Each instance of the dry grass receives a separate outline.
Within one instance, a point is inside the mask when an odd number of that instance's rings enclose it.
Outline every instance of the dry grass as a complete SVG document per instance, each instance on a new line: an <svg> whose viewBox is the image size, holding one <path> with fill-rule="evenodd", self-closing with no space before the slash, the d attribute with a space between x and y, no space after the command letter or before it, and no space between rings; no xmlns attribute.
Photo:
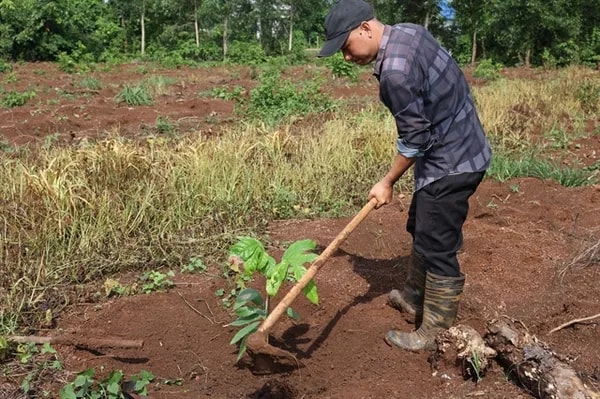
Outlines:
<svg viewBox="0 0 600 399"><path fill-rule="evenodd" d="M562 266L559 272L559 278L562 280L570 270L600 265L600 239L592 238L591 240L587 240L586 243L580 251Z"/></svg>

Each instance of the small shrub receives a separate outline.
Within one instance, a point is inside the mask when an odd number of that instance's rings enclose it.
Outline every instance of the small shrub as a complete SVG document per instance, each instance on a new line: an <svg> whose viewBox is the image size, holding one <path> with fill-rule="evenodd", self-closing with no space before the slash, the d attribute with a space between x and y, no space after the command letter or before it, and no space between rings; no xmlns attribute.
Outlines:
<svg viewBox="0 0 600 399"><path fill-rule="evenodd" d="M235 41L230 45L227 57L230 62L238 64L251 65L257 65L263 63L266 57L264 51L258 42L243 42Z"/></svg>
<svg viewBox="0 0 600 399"><path fill-rule="evenodd" d="M262 275L266 280L265 291L269 297L274 297L278 292L283 282L289 280L296 282L300 280L307 270L304 265L315 260L319 256L312 252L316 247L316 243L310 240L303 240L297 241L290 245L278 264L266 251L263 245L257 240L251 237L240 237L238 242L231 247L230 256L242 262L245 276ZM246 350L246 341L249 335L255 332L262 321L267 317L269 308L268 302L257 289L247 288L239 292L234 304L233 309L237 319L228 326L242 327L232 339L230 344L240 344L238 360L242 357ZM318 304L318 296L316 284L312 279L302 291L311 303ZM287 310L287 315L297 320L298 315L290 306Z"/></svg>
<svg viewBox="0 0 600 399"><path fill-rule="evenodd" d="M473 77L489 80L498 80L501 76L500 72L502 68L502 65L498 63L494 63L492 59L485 59L480 62L475 69L473 73Z"/></svg>
<svg viewBox="0 0 600 399"><path fill-rule="evenodd" d="M124 373L120 370L112 371L107 378L100 381L95 379L95 370L91 368L78 374L73 382L66 385L59 391L59 399L88 399L86 398L122 399L132 396L123 392L123 386L132 386L129 391L144 397L147 396L147 387L154 379L154 375L147 371L142 370L139 374L131 377L131 384L127 384L124 380Z"/></svg>
<svg viewBox="0 0 600 399"><path fill-rule="evenodd" d="M0 73L9 72L13 70L12 65L2 60L0 60Z"/></svg>
<svg viewBox="0 0 600 399"><path fill-rule="evenodd" d="M338 78L345 77L355 82L358 81L358 68L353 64L344 60L343 55L339 52L332 57L328 57L326 63L332 73L334 77Z"/></svg>
<svg viewBox="0 0 600 399"><path fill-rule="evenodd" d="M268 70L261 76L259 85L250 92L250 100L246 111L249 117L253 119L259 119L269 124L275 124L286 118L305 115L311 113L323 112L332 108L334 103L327 95L321 93L319 82L315 81L307 82L302 82L297 85L288 80L281 79L281 73L277 70Z"/></svg>
<svg viewBox="0 0 600 399"><path fill-rule="evenodd" d="M169 278L174 276L174 272L170 271L165 274L158 271L150 271L141 276L140 280L143 282L142 288L143 292L148 293L161 290L165 290L170 288L174 286L174 282Z"/></svg>
<svg viewBox="0 0 600 399"><path fill-rule="evenodd" d="M29 90L24 92L20 92L10 91L4 94L1 100L2 106L8 108L12 108L25 105L28 101L36 97L37 93L33 90Z"/></svg>
<svg viewBox="0 0 600 399"><path fill-rule="evenodd" d="M64 72L71 74L75 72L76 72L77 66L77 62L74 60L75 59L65 52L61 52L58 57L57 61L59 69Z"/></svg>

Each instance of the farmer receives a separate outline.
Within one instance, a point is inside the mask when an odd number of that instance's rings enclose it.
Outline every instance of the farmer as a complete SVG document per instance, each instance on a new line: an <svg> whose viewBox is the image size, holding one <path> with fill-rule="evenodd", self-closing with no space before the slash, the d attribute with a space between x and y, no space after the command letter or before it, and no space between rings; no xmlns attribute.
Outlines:
<svg viewBox="0 0 600 399"><path fill-rule="evenodd" d="M394 307L414 317L416 330L412 332L388 331L384 340L390 345L409 350L435 349L435 337L438 332L451 326L455 321L465 278L460 269L456 254L463 244L462 228L468 212L468 200L480 183L490 163L491 151L476 111L471 93L461 69L448 53L423 26L405 23L392 26L383 24L374 17L372 6L362 0L339 0L334 3L325 21L327 40L319 53L319 57L330 56L341 50L346 61L364 65L374 62L374 74L379 82L380 99L394 116L398 134L397 153L387 174L373 186L368 195L369 200L376 197L378 208L392 201L394 183L414 164L414 190L406 227L412 238L412 248L407 277L403 289L390 291L389 300Z"/></svg>

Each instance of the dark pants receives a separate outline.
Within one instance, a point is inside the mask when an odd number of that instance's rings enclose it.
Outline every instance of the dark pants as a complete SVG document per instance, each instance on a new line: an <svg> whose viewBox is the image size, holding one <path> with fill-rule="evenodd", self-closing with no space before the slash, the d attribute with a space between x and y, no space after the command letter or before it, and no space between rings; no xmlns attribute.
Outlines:
<svg viewBox="0 0 600 399"><path fill-rule="evenodd" d="M468 199L473 194L483 178L485 172L449 175L428 185L414 193L410 207L406 230L413 236L413 249L424 257L426 270L440 276L456 277L460 276L460 267L456 256L463 243L462 228L468 213L469 206Z"/></svg>

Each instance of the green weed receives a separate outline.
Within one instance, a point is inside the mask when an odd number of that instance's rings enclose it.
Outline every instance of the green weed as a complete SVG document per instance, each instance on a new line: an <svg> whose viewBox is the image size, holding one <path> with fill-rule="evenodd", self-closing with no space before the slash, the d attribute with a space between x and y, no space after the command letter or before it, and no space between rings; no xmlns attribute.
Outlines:
<svg viewBox="0 0 600 399"><path fill-rule="evenodd" d="M169 134L173 133L177 130L177 126L175 123L171 122L168 116L158 116L155 123L155 128L157 133L162 134Z"/></svg>
<svg viewBox="0 0 600 399"><path fill-rule="evenodd" d="M333 109L334 101L325 94L320 91L320 84L316 81L295 84L286 79L282 79L280 72L274 68L266 71L261 75L259 85L251 90L249 103L245 109L245 114L252 119L259 120L272 125L276 124L283 120L288 120L294 117L300 117L312 113L324 112Z"/></svg>
<svg viewBox="0 0 600 399"><path fill-rule="evenodd" d="M473 372L474 374L475 382L478 383L482 380L481 367L481 362L479 352L475 350L471 350L471 356L468 360L471 366L469 370Z"/></svg>
<svg viewBox="0 0 600 399"><path fill-rule="evenodd" d="M239 102L242 102L245 93L245 89L241 86L236 86L232 88L222 87L215 87L210 91L206 93L201 93L201 96L209 96L213 98L217 98L225 100L235 100Z"/></svg>
<svg viewBox="0 0 600 399"><path fill-rule="evenodd" d="M181 272L184 273L202 273L206 271L207 270L207 266L203 263L201 259L194 257L192 257L188 263L181 268Z"/></svg>
<svg viewBox="0 0 600 399"><path fill-rule="evenodd" d="M131 388L127 391L146 397L148 392L147 387L155 378L153 374L147 371L142 370L139 374L131 376L130 383L126 384L123 372L119 370L112 371L105 379L99 380L95 379L95 370L91 368L78 374L73 382L67 384L59 391L59 399L124 399L132 396L125 393L123 389L123 385Z"/></svg>
<svg viewBox="0 0 600 399"><path fill-rule="evenodd" d="M79 86L84 88L88 90L97 91L101 89L102 88L102 84L100 80L99 79L94 77L88 76L79 81L78 84Z"/></svg>
<svg viewBox="0 0 600 399"><path fill-rule="evenodd" d="M25 105L29 101L37 96L36 90L26 90L28 91L20 92L10 91L5 93L2 97L0 101L3 107L8 108L12 108Z"/></svg>
<svg viewBox="0 0 600 399"><path fill-rule="evenodd" d="M147 88L143 86L131 86L127 85L115 96L114 101L118 103L125 103L128 105L132 106L149 105L153 103L153 100L151 95Z"/></svg>
<svg viewBox="0 0 600 399"><path fill-rule="evenodd" d="M143 292L150 293L155 291L166 290L173 287L174 283L170 278L174 276L174 272L169 270L166 274L158 271L150 271L143 274L140 279L143 284L142 287Z"/></svg>
<svg viewBox="0 0 600 399"><path fill-rule="evenodd" d="M348 78L353 82L357 82L359 77L358 73L359 69L353 64L344 60L342 53L338 53L326 59L326 64L334 77L339 78L343 77Z"/></svg>
<svg viewBox="0 0 600 399"><path fill-rule="evenodd" d="M13 69L12 65L4 61L5 60L0 60L0 73L9 72L13 70Z"/></svg>

